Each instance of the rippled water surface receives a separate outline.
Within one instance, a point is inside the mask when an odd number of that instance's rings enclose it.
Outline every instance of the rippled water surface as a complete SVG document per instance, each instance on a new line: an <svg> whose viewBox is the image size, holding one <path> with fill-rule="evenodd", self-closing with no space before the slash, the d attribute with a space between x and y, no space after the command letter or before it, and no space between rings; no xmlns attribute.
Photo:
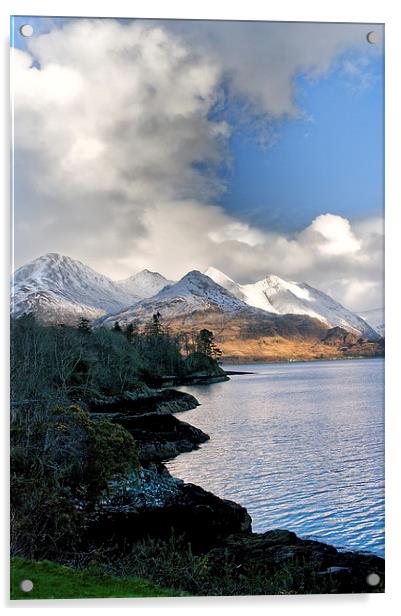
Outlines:
<svg viewBox="0 0 401 616"><path fill-rule="evenodd" d="M188 482L196 483L220 496L234 500L246 507L253 519L253 529L259 532L274 528L284 528L295 531L300 536L319 539L341 548L367 550L380 555L384 554L384 410L383 393L384 363L381 359L301 363L228 366L229 370L247 370L255 374L232 376L230 381L207 386L196 386L181 388L197 397L202 405L196 409L180 414L179 418L201 428L212 438L197 451L184 454L168 463L169 471Z"/></svg>

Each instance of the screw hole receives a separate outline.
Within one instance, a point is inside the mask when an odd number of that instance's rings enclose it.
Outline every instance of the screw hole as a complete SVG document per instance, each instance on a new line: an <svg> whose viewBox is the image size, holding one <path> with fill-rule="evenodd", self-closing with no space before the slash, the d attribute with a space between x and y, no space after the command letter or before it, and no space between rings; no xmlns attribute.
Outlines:
<svg viewBox="0 0 401 616"><path fill-rule="evenodd" d="M374 31L372 31L367 34L367 41L371 44L377 44L379 41L379 36L378 32Z"/></svg>
<svg viewBox="0 0 401 616"><path fill-rule="evenodd" d="M20 587L22 591L27 593L32 591L33 589L33 583L31 580L27 579L26 579L21 582Z"/></svg>
<svg viewBox="0 0 401 616"><path fill-rule="evenodd" d="M32 25L28 24L25 24L20 27L20 32L22 36L27 37L31 37L33 34L33 29Z"/></svg>
<svg viewBox="0 0 401 616"><path fill-rule="evenodd" d="M376 586L380 583L381 579L379 575L376 573L372 573L368 575L366 579L368 585L371 586Z"/></svg>

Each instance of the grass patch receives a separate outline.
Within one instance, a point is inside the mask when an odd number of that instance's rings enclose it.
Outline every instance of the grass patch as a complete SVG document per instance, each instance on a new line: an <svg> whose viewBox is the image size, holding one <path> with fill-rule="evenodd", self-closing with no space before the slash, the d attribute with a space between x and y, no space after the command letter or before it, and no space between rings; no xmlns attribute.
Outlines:
<svg viewBox="0 0 401 616"><path fill-rule="evenodd" d="M153 583L137 577L118 577L96 573L89 570L80 570L61 565L48 561L31 561L18 557L11 559L11 599L16 600L84 598L171 597L181 596L186 593L162 588ZM31 592L24 592L20 589L20 585L23 580L32 580L33 588Z"/></svg>

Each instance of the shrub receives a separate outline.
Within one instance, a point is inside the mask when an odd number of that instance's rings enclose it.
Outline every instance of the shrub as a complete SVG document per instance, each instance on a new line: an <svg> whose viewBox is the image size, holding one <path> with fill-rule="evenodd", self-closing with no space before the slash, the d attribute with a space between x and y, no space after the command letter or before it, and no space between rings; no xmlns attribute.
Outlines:
<svg viewBox="0 0 401 616"><path fill-rule="evenodd" d="M11 498L12 520L12 551L32 557L48 557L68 549L75 550L79 542L80 531L84 522L84 512L93 506L107 487L109 479L121 475L125 475L139 468L137 445L131 436L122 426L111 423L108 419L93 419L77 405L45 405L41 403L30 403L14 407L11 428Z"/></svg>

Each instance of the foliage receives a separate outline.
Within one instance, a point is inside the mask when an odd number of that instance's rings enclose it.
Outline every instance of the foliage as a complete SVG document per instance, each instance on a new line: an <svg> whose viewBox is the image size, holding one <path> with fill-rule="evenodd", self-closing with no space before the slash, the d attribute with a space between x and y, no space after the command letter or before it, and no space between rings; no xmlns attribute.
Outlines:
<svg viewBox="0 0 401 616"><path fill-rule="evenodd" d="M135 544L130 554L123 556L119 554L109 554L99 555L104 560L97 563L97 570L120 576L139 576L161 585L194 595L208 596L213 595L253 595L323 593L330 591L330 582L318 577L313 567L305 564L303 560L283 563L272 571L269 562L250 565L245 562L240 566L228 557L222 562L216 563L210 555L193 553L191 546L182 538L172 535L168 541L149 539Z"/></svg>
<svg viewBox="0 0 401 616"><path fill-rule="evenodd" d="M137 446L129 433L122 427L104 418L92 418L83 408L88 401L106 396L116 396L143 387L143 382L161 384L164 375L186 375L201 368L212 373L218 367L213 357L197 350L196 343L187 341L184 350L182 339L168 331L157 312L142 332L135 323L123 329L117 321L112 331L101 327L93 329L87 319L80 319L77 327L41 325L32 316L24 316L11 322L12 345L11 354L11 394L12 402L11 435L12 550L14 554L22 554L33 558L58 557L65 552L75 552L79 543L85 511L94 506L111 478L135 470L138 465Z"/></svg>
<svg viewBox="0 0 401 616"><path fill-rule="evenodd" d="M130 434L121 426L112 423L106 419L93 419L77 405L60 404L47 406L42 403L31 403L14 406L11 427L11 472L12 552L34 557L59 556L63 551L76 549L82 528L84 510L92 506L107 487L109 479L133 471L139 467L137 446Z"/></svg>
<svg viewBox="0 0 401 616"><path fill-rule="evenodd" d="M211 331L206 329L202 329L199 333L196 338L196 352L207 357L216 359L222 356L222 352L215 344L214 339L214 335Z"/></svg>
<svg viewBox="0 0 401 616"><path fill-rule="evenodd" d="M118 395L127 390L135 390L142 380L151 384L164 376L186 376L200 370L214 374L219 371L216 360L220 353L215 344L212 332L203 329L194 339L172 333L162 322L160 314L155 313L141 332L135 323L129 324L123 329L117 321L111 331L101 327L90 329L87 319L81 319L77 328L69 326L46 326L38 324L32 316L24 316L12 321L11 378L12 400L34 400L58 396L72 400L85 399L107 395Z"/></svg>

